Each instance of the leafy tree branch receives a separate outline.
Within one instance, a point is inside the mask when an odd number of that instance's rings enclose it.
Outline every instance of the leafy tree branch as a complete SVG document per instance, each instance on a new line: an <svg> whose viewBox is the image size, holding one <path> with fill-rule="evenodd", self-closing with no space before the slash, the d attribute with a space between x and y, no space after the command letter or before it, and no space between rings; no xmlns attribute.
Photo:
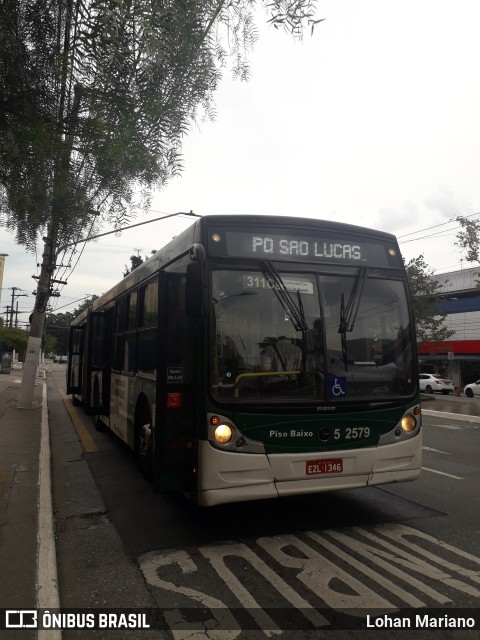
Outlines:
<svg viewBox="0 0 480 640"><path fill-rule="evenodd" d="M440 283L433 276L433 272L428 266L422 254L405 264L412 300L418 342L440 342L446 340L455 333L444 325L445 317L439 310L440 294L439 296Z"/></svg>

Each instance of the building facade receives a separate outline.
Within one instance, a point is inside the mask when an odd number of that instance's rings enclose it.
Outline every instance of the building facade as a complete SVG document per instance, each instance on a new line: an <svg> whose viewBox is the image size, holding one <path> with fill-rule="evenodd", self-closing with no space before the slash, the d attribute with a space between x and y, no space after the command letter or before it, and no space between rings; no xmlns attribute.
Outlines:
<svg viewBox="0 0 480 640"><path fill-rule="evenodd" d="M428 373L437 372L451 379L457 387L462 388L466 384L480 380L480 289L476 287L480 279L480 266L433 276L440 284L439 291L441 298L439 306L441 313L446 315L445 325L455 333L448 340L440 343L423 343L419 345L419 357L420 371Z"/></svg>

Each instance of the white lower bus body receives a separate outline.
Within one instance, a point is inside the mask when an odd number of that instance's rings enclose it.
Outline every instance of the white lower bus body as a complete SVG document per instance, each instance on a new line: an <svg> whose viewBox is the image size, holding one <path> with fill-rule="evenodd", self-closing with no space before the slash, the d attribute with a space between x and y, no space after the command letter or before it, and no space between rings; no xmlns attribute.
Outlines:
<svg viewBox="0 0 480 640"><path fill-rule="evenodd" d="M419 477L421 468L422 430L406 441L372 447L316 453L308 452L286 454L239 453L219 450L203 439L198 444L199 468L197 502L202 506L211 506L227 503L305 494L344 489L349 489L389 483L414 480ZM306 463L312 460L328 460L340 457L343 461L343 472L306 476Z"/></svg>

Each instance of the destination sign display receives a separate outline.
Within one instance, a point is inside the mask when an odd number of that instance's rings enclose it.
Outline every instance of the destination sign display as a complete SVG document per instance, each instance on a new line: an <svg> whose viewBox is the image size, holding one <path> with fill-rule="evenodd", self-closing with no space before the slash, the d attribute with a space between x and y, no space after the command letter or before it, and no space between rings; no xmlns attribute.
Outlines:
<svg viewBox="0 0 480 640"><path fill-rule="evenodd" d="M292 233L268 233L263 230L248 232L228 229L224 231L220 230L209 235L209 250L211 255L236 257L255 258L262 260L280 260L374 266L381 267L396 267L401 266L401 259L395 246L381 241L376 242L369 239L365 240L361 237L347 238L342 235L334 236L331 231L327 234L320 234L309 237Z"/></svg>

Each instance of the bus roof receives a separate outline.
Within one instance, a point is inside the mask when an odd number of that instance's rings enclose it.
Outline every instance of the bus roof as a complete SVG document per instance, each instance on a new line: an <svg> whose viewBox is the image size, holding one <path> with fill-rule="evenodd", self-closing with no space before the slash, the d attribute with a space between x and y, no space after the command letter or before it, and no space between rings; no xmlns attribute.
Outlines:
<svg viewBox="0 0 480 640"><path fill-rule="evenodd" d="M336 233L355 238L361 237L387 243L397 244L396 237L389 233L359 226L328 220L287 216L263 215L225 215L206 215L196 220L186 229L175 237L152 256L96 300L92 306L92 310L98 309L128 290L177 258L187 253L195 243L201 243L207 248L207 229L235 228L245 231L261 229L265 232L271 232L275 229L299 232L313 230ZM87 316L87 309L74 320L73 324L80 324Z"/></svg>

